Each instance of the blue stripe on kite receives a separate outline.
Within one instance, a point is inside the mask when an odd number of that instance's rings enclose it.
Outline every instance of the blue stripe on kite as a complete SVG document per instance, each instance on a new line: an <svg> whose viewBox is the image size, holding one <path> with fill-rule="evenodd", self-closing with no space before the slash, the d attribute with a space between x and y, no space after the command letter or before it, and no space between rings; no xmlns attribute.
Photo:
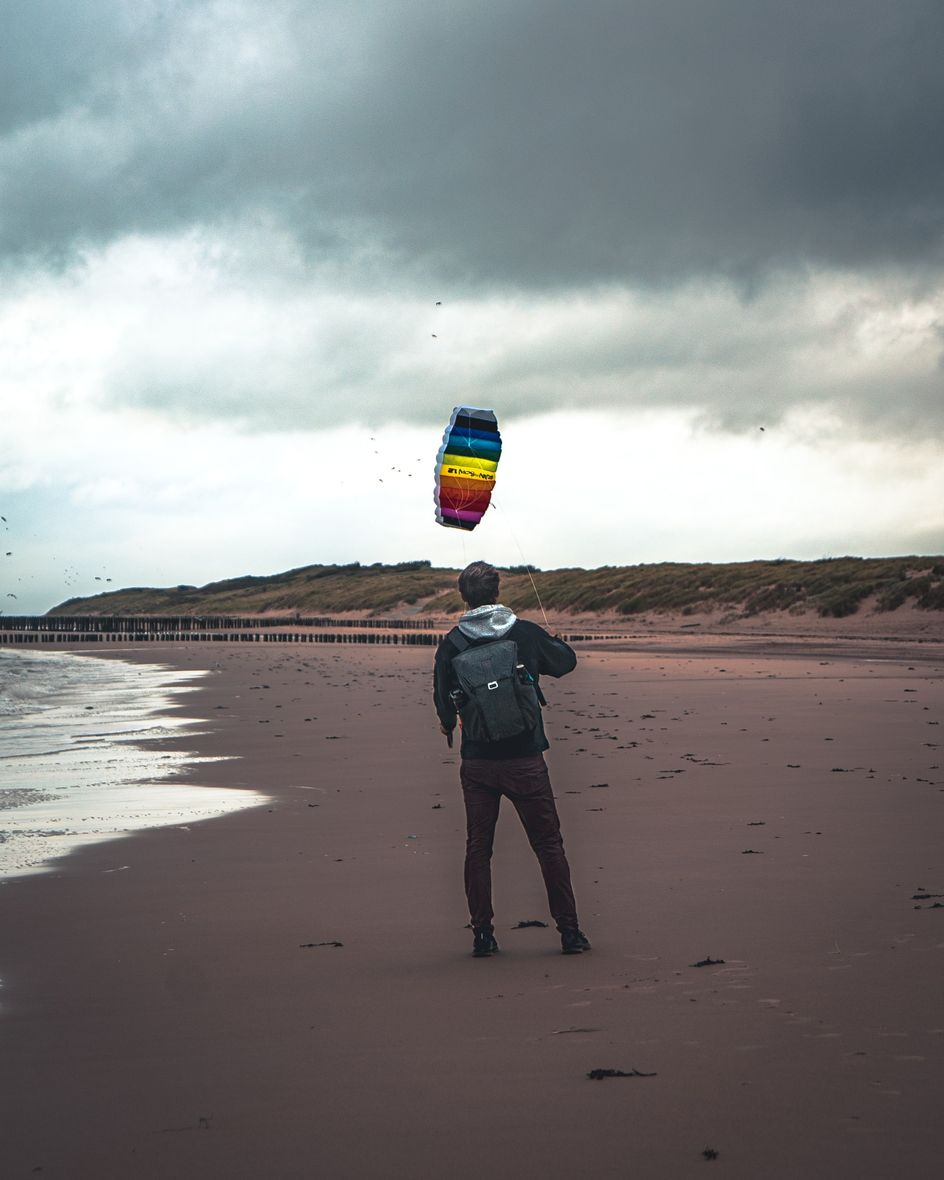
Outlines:
<svg viewBox="0 0 944 1180"><path fill-rule="evenodd" d="M489 430L486 424L459 422L450 425L449 432L454 433L458 432L471 434L475 437L480 437L494 439L500 437L499 432L495 429Z"/></svg>
<svg viewBox="0 0 944 1180"><path fill-rule="evenodd" d="M477 432L453 430L448 436L447 449L452 450L455 445L478 448L485 452L501 452L501 439L494 436L489 437Z"/></svg>

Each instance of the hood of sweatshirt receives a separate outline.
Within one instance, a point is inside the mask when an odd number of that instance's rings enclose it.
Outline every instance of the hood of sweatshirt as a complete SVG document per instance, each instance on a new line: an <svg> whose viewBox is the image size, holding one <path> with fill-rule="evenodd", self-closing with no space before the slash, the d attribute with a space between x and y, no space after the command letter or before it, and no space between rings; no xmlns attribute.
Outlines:
<svg viewBox="0 0 944 1180"><path fill-rule="evenodd" d="M517 620L515 613L502 605L485 605L471 610L462 615L458 624L459 630L468 638L473 640L496 639L503 637L511 628Z"/></svg>

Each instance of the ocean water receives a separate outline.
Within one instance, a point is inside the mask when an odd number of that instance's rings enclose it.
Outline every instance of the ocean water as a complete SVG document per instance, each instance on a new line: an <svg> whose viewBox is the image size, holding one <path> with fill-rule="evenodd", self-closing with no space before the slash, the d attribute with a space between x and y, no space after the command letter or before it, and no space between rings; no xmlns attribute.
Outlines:
<svg viewBox="0 0 944 1180"><path fill-rule="evenodd" d="M186 778L199 779L199 763L210 760L182 751L158 750L152 743L206 723L180 713L181 699L204 674L63 652L23 652L0 648L0 884L4 878L48 870L50 861L85 843L116 838L147 827L185 824L265 802L265 796L249 791L187 784Z"/></svg>

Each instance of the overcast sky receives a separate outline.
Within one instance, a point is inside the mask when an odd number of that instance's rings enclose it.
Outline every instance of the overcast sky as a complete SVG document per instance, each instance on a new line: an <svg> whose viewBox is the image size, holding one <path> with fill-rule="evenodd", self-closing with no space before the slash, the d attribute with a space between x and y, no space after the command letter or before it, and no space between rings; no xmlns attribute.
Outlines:
<svg viewBox="0 0 944 1180"><path fill-rule="evenodd" d="M405 0L10 0L0 17L0 516L0 606L6 614L40 612L69 596L129 585L175 585L325 562L427 559L455 566L473 558L554 566L944 552L944 151L944 5L929 0ZM493 512L470 537L434 524L431 467L454 404L495 408L505 441Z"/></svg>

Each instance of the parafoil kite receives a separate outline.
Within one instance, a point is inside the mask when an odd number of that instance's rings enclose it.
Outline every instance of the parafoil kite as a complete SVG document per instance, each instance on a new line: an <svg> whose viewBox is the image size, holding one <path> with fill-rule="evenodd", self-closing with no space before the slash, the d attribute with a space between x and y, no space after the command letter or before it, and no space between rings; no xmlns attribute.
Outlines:
<svg viewBox="0 0 944 1180"><path fill-rule="evenodd" d="M437 522L444 526L470 530L475 528L489 506L501 450L501 439L494 411L474 407L460 406L454 408L436 459L435 501Z"/></svg>

